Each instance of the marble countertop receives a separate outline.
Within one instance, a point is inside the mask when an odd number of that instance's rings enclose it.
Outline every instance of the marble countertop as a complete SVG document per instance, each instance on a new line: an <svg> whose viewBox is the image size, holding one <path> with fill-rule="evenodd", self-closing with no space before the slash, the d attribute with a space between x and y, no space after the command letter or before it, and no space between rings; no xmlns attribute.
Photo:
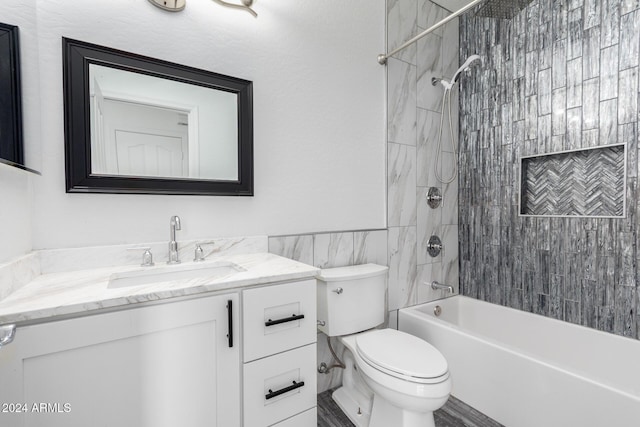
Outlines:
<svg viewBox="0 0 640 427"><path fill-rule="evenodd" d="M215 256L199 263L187 262L180 264L183 269L192 264L200 269L206 264L232 263L240 267L242 271L223 277L208 277L204 276L190 279L170 280L144 285L115 288L108 287L111 276L140 270L167 269L166 264L158 264L154 267L127 266L98 268L76 271L58 272L40 275L0 301L0 325L13 323L17 324L36 321L53 320L60 316L78 315L95 310L122 307L127 305L217 291L232 290L247 286L315 277L319 273L319 269L299 262L268 253L252 253Z"/></svg>

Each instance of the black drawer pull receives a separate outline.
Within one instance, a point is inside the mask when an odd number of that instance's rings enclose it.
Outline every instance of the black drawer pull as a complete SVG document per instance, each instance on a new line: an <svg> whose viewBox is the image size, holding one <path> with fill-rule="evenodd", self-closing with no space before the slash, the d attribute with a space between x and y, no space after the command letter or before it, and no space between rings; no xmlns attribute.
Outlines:
<svg viewBox="0 0 640 427"><path fill-rule="evenodd" d="M233 346L233 310L232 305L233 301L232 300L228 300L226 308L227 308L228 314L228 332L227 336L228 340L228 347L232 348Z"/></svg>
<svg viewBox="0 0 640 427"><path fill-rule="evenodd" d="M278 396L288 392L304 386L305 385L304 381L300 381L300 382L293 381L293 384L289 386L276 391L275 392L270 389L269 388L269 393L264 396L267 400Z"/></svg>
<svg viewBox="0 0 640 427"><path fill-rule="evenodd" d="M271 326L288 322L297 320L304 319L305 316L303 314L297 315L293 314L291 317L273 320L269 319L269 320L265 322L265 326Z"/></svg>

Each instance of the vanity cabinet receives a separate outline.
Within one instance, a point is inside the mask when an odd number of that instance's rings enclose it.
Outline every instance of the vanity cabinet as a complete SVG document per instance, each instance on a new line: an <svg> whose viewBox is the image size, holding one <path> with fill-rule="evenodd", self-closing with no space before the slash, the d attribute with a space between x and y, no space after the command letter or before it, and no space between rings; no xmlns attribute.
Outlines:
<svg viewBox="0 0 640 427"><path fill-rule="evenodd" d="M0 350L0 425L37 427L100 426L172 427L178 426L201 427L232 427L241 425L241 362L239 346L239 293L204 297L28 326L19 327L13 342Z"/></svg>
<svg viewBox="0 0 640 427"><path fill-rule="evenodd" d="M316 411L317 394L316 375L316 338L316 280L308 280L243 290L243 403L244 425L248 427L313 427L317 426Z"/></svg>
<svg viewBox="0 0 640 427"><path fill-rule="evenodd" d="M310 279L246 288L225 294L162 302L118 311L18 327L13 342L0 349L0 413L0 426L47 427L92 426L118 427L123 426L148 427L315 427L317 423L316 410L316 279Z"/></svg>

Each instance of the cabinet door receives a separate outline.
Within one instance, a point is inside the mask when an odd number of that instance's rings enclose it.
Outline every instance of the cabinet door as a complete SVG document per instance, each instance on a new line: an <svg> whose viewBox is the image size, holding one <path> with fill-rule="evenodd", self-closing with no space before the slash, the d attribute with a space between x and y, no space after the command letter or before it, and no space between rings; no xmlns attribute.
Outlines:
<svg viewBox="0 0 640 427"><path fill-rule="evenodd" d="M238 348L238 294L230 294L152 306L18 328L14 342L0 350L0 426L33 427L103 426L110 427L240 426L240 356ZM234 343L229 347L229 300L233 309L232 324Z"/></svg>

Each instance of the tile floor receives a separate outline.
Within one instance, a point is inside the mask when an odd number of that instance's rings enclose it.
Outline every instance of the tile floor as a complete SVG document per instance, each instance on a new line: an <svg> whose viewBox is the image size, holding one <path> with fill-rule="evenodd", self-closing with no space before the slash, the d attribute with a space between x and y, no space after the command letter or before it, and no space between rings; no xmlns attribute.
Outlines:
<svg viewBox="0 0 640 427"><path fill-rule="evenodd" d="M434 413L436 427L503 427L502 425L469 406L452 396L444 407ZM352 427L354 426L346 416L342 412L331 397L332 390L328 390L318 395L318 427Z"/></svg>

